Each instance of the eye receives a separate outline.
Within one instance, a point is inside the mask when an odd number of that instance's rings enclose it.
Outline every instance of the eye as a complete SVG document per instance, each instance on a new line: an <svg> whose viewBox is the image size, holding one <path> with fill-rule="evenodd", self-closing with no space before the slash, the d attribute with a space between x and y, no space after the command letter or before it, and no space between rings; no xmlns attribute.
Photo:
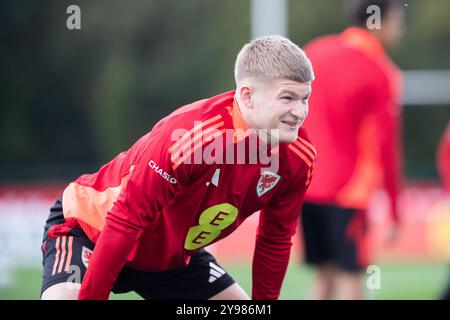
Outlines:
<svg viewBox="0 0 450 320"><path fill-rule="evenodd" d="M291 102L292 101L292 97L288 96L285 96L281 97L281 99L287 102Z"/></svg>
<svg viewBox="0 0 450 320"><path fill-rule="evenodd" d="M301 100L304 102L307 102L309 98L309 96L305 97Z"/></svg>

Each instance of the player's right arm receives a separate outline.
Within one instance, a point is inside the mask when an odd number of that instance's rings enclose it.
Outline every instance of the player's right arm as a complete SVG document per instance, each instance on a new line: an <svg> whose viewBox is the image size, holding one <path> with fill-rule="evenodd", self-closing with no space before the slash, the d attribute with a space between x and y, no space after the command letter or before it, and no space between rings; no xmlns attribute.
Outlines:
<svg viewBox="0 0 450 320"><path fill-rule="evenodd" d="M140 152L132 162L134 167L128 181L106 217L105 223L97 242L78 295L78 299L107 299L118 276L142 231L150 225L153 219L172 196L179 184L183 182L186 167L182 165L175 170L173 167L168 148L170 144L169 138L172 134L163 130L157 126L144 139L149 139L145 143L144 150Z"/></svg>

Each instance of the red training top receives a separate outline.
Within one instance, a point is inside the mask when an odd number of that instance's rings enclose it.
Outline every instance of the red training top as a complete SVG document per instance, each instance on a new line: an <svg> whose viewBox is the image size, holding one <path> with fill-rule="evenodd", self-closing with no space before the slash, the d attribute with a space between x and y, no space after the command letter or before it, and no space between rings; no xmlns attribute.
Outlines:
<svg viewBox="0 0 450 320"><path fill-rule="evenodd" d="M63 211L67 222L79 224L88 236L96 245L79 293L79 299L107 299L120 270L126 264L138 270L157 271L182 267L188 264L190 255L197 250L229 235L248 217L255 212L261 210L253 262L253 299L274 299L278 297L289 259L292 237L295 233L304 193L310 183L315 156L315 151L304 129L300 128L297 140L291 144L283 143L267 152L271 157L279 159L278 170L271 171L260 161L241 161L246 163L236 164L239 152L244 150L245 157L250 158L256 154L251 152L250 141L258 141L258 150L262 150L263 143L248 128L234 100L234 92L229 92L184 106L157 123L151 132L142 137L127 151L120 154L96 173L83 175L66 188L63 195ZM235 160L234 164L225 164L225 154ZM221 156L224 161L211 161ZM195 158L202 160L196 164Z"/></svg>

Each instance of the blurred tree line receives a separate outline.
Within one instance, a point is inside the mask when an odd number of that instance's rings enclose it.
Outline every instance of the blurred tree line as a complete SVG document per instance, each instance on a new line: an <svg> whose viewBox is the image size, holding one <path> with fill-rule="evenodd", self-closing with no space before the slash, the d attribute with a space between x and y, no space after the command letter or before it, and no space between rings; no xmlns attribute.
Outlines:
<svg viewBox="0 0 450 320"><path fill-rule="evenodd" d="M157 121L181 105L234 88L233 67L235 57L240 47L250 38L250 0L181 0L86 1L29 1L0 1L0 33L2 41L0 53L0 181L37 180L70 180L82 173L95 170L103 163L130 146L135 140L150 130ZM450 0L410 0L406 9L408 30L402 46L391 54L402 69L450 69ZM450 106L431 106L426 108L407 108L405 112L404 141L407 160L407 173L410 178L435 178L434 157L436 144L450 116ZM289 37L301 46L317 36L342 31L348 21L343 0L289 0ZM68 30L66 26L66 7L76 3L81 9L81 30Z"/></svg>

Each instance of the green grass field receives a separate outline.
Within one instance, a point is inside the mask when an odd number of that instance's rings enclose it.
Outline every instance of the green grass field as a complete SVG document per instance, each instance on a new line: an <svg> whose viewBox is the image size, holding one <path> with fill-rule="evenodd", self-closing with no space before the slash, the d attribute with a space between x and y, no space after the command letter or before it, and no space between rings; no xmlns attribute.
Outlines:
<svg viewBox="0 0 450 320"><path fill-rule="evenodd" d="M417 262L411 263L402 262L404 263L383 263L379 265L381 269L381 286L380 290L367 291L367 295L369 299L436 299L447 282L448 270L446 263ZM38 299L39 295L41 276L40 270L21 269L16 271L14 284L10 287L6 289L0 289L0 300L9 299ZM312 280L312 273L309 268L291 263L286 276L282 290L281 299L307 299L309 290ZM232 265L222 264L241 286L249 293L251 289L251 265ZM140 299L137 295L131 293L120 295L111 295L111 299Z"/></svg>

